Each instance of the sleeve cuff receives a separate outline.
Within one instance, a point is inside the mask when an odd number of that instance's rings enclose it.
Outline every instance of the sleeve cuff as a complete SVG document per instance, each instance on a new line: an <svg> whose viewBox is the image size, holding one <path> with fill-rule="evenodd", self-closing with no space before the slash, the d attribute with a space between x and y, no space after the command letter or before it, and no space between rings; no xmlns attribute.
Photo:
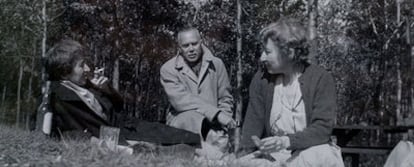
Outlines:
<svg viewBox="0 0 414 167"><path fill-rule="evenodd" d="M289 148L290 146L290 140L288 136L283 136L282 139L283 143L285 147L285 148Z"/></svg>
<svg viewBox="0 0 414 167"><path fill-rule="evenodd" d="M204 114L206 118L210 121L212 121L216 118L217 114L221 111L217 109L212 109L210 110L205 112L205 114Z"/></svg>
<svg viewBox="0 0 414 167"><path fill-rule="evenodd" d="M289 140L288 139L289 144L287 148L287 150L294 150L295 149L294 145L295 146L297 141L296 140L296 139L293 134L288 134L287 137Z"/></svg>

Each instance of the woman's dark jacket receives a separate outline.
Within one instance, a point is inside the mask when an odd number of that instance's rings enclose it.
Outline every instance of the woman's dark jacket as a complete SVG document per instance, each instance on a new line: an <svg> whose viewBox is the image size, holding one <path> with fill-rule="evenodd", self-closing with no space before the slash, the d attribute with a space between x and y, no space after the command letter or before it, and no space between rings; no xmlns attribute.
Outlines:
<svg viewBox="0 0 414 167"><path fill-rule="evenodd" d="M336 95L334 79L328 72L321 68L314 65L307 64L302 74L299 79L300 87L302 94L305 107L307 126L303 131L288 135L291 146L287 149L292 150L302 150L312 146L326 143L329 141L331 133L336 121ZM241 146L244 153L248 153L254 151L256 148L250 137L254 135L263 138L271 136L271 128L269 123L274 91L276 76L260 70L254 76L250 85L249 94L249 102L242 130Z"/></svg>
<svg viewBox="0 0 414 167"><path fill-rule="evenodd" d="M190 132L170 127L163 124L136 119L132 119L124 117L122 112L122 107L123 103L122 98L116 91L111 88L103 89L96 88L89 83L85 86L95 97L101 105L108 119L106 120L96 114L81 100L77 94L70 89L62 85L58 82L52 82L51 87L51 94L50 98L51 110L53 114L52 125L52 133L56 136L60 136L60 134L75 132L74 134L86 132L92 136L99 137L99 133L101 125L116 127L120 128L120 143L125 144L125 140L134 140L151 142L161 144L178 144L183 143L193 145L198 145L200 142L198 135Z"/></svg>

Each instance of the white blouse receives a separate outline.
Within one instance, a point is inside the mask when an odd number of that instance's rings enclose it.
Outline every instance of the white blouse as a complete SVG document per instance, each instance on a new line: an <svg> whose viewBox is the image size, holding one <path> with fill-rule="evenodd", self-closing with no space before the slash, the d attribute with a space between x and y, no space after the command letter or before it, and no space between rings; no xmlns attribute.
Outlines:
<svg viewBox="0 0 414 167"><path fill-rule="evenodd" d="M298 80L300 74L293 76L292 82L287 84L283 84L283 75L277 78L274 90L272 109L271 107L270 123L272 135L279 136L284 136L288 134L293 134L297 132L302 131L306 126L306 116L304 103L302 97L302 93L300 88L300 84Z"/></svg>

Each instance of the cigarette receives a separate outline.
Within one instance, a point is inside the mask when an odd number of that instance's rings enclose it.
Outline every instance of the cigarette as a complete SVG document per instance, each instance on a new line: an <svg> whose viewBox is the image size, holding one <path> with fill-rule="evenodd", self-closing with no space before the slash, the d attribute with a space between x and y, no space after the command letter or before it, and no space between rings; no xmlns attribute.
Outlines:
<svg viewBox="0 0 414 167"><path fill-rule="evenodd" d="M104 70L103 66L102 68L97 69L96 68L94 72L97 73L102 73Z"/></svg>
<svg viewBox="0 0 414 167"><path fill-rule="evenodd" d="M100 68L96 68L94 71L94 77L97 77L105 75L104 74L104 67Z"/></svg>

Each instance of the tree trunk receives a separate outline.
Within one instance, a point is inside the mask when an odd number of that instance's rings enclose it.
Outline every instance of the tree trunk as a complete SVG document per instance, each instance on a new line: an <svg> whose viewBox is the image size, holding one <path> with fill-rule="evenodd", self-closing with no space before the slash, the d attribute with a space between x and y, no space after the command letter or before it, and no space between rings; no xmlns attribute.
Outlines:
<svg viewBox="0 0 414 167"><path fill-rule="evenodd" d="M47 31L47 21L46 4L46 0L43 0L42 15L43 26L42 37L42 41L41 45L42 55L41 54L42 60L44 60L46 59L46 49ZM47 79L46 76L46 72L44 64L43 63L41 71L41 76L42 86L46 85L45 83ZM42 94L44 94L44 90L42 88Z"/></svg>
<svg viewBox="0 0 414 167"><path fill-rule="evenodd" d="M5 101L6 91L7 91L7 87L8 86L4 85L3 90L1 102L1 107L3 108L5 104L4 105Z"/></svg>
<svg viewBox="0 0 414 167"><path fill-rule="evenodd" d="M114 63L113 76L112 84L114 89L118 91L119 91L119 77L120 73L119 72L119 58L117 57Z"/></svg>
<svg viewBox="0 0 414 167"><path fill-rule="evenodd" d="M380 84L380 89L379 87L380 92L378 93L380 93L379 97L380 111L385 112L382 114L390 114L386 112L388 112L387 101L387 97L389 97L385 95L387 95L388 87L385 86L386 82L385 81L386 74L388 70L388 64L389 64L388 60L384 60L383 66L381 72L381 79L379 80ZM390 117L386 117L388 118L387 122L389 122Z"/></svg>
<svg viewBox="0 0 414 167"><path fill-rule="evenodd" d="M409 116L412 117L414 116L414 75L414 46L412 45L410 35L411 35L410 26L410 22L408 18L406 18L406 37L407 43L410 48L408 49L410 50L409 55L411 60L409 74L408 73L410 85L409 90L410 88L410 100L409 105L410 103L409 112Z"/></svg>
<svg viewBox="0 0 414 167"><path fill-rule="evenodd" d="M384 22L384 26L385 30L388 30L389 26L388 25L387 10L387 0L383 0L381 4L383 9Z"/></svg>
<svg viewBox="0 0 414 167"><path fill-rule="evenodd" d="M411 51L410 55L411 59L411 68L410 72L412 73L410 73L411 81L410 94L411 100L411 109L410 107L411 111L410 113L412 118L413 116L414 118L414 75L413 77L414 69L414 46L409 46L411 47Z"/></svg>
<svg viewBox="0 0 414 167"><path fill-rule="evenodd" d="M46 53L47 27L47 21L46 4L46 0L42 0L42 20L43 24L41 48L41 59L42 63L41 68L41 93L42 101L36 112L36 130L42 130L43 116L47 111L47 107L43 106L48 104L48 95L49 85L47 81L47 76L44 61L45 61L47 57Z"/></svg>
<svg viewBox="0 0 414 167"><path fill-rule="evenodd" d="M397 125L401 124L402 120L401 109L402 91L402 84L401 69L401 65L400 58L399 54L397 54L395 55L396 61L397 79L397 95L396 114L396 123ZM396 0L397 8L397 25L400 25L401 20L400 7L401 2L400 0ZM401 38L400 37L400 33L398 31L397 35L397 39ZM400 52L400 48L398 48L398 53L401 53Z"/></svg>
<svg viewBox="0 0 414 167"><path fill-rule="evenodd" d="M31 58L31 70L29 79L27 95L26 100L26 105L34 106L32 99L32 86L34 73L35 63L35 57L37 54L36 50L37 50L36 46L36 42L34 40L33 42L33 54ZM26 129L30 129L32 119L31 119L34 113L33 111L29 110L28 112L27 110L25 122L25 127Z"/></svg>
<svg viewBox="0 0 414 167"><path fill-rule="evenodd" d="M35 66L35 57L37 54L36 49L37 51L36 44L37 43L33 42L33 55L31 59L31 70L29 79L28 88L28 94L27 92L26 102L29 103L32 98L32 91L33 75L35 74L33 74Z"/></svg>
<svg viewBox="0 0 414 167"><path fill-rule="evenodd" d="M113 88L118 91L119 91L119 78L120 74L119 69L119 58L121 54L120 50L120 38L119 33L114 33L121 29L121 24L119 21L120 13L119 15L120 9L120 0L116 0L114 3L115 7L115 12L113 13L114 19L111 23L111 24L114 28L115 32L111 32L114 36L112 40L114 41L114 47L115 59L113 73Z"/></svg>
<svg viewBox="0 0 414 167"><path fill-rule="evenodd" d="M24 58L20 57L19 64L19 74L18 81L17 90L16 111L16 119L15 126L18 127L19 127L20 123L21 113L21 88L23 76L23 59Z"/></svg>
<svg viewBox="0 0 414 167"><path fill-rule="evenodd" d="M309 20L308 25L309 41L310 45L309 56L309 61L317 64L316 58L317 50L317 38L316 40L317 34L317 12L318 0L308 0L307 8L308 10L308 18Z"/></svg>
<svg viewBox="0 0 414 167"><path fill-rule="evenodd" d="M402 84L401 69L401 65L399 56L396 56L397 61L396 65L397 71L397 93L396 116L396 124L399 126L402 120L401 110L402 92Z"/></svg>
<svg viewBox="0 0 414 167"><path fill-rule="evenodd" d="M147 82L147 86L145 90L146 93L145 97L145 101L143 105L144 108L148 108L146 107L151 106L149 103L151 92L151 83L153 83L153 77L149 77ZM149 66L151 68L149 68L151 71L149 74L149 76L153 76L152 71L152 70L150 69L154 69L153 66L154 66L152 61Z"/></svg>
<svg viewBox="0 0 414 167"><path fill-rule="evenodd" d="M7 87L8 86L4 85L3 90L1 102L1 107L0 109L2 110L1 112L2 114L0 120L3 119L4 121L6 112L5 101L7 89Z"/></svg>
<svg viewBox="0 0 414 167"><path fill-rule="evenodd" d="M242 66L242 38L241 17L241 13L242 15L241 6L241 0L237 0L237 65L237 77L236 75L237 81L237 86L235 94L236 96L236 107L235 118L237 126L237 127L234 132L234 151L238 151L240 147L240 127L239 127L242 117L243 100L241 90L242 92L242 73L243 75Z"/></svg>
<svg viewBox="0 0 414 167"><path fill-rule="evenodd" d="M142 110L141 106L142 92L142 86L139 81L138 83L137 81L141 80L140 79L142 59L142 54L139 54L138 60L135 64L136 68L135 70L134 87L135 94L134 97L134 105L135 105L133 113L134 116L137 117L140 115L140 111Z"/></svg>
<svg viewBox="0 0 414 167"><path fill-rule="evenodd" d="M31 113L29 112L26 113L25 122L25 130L30 130L31 128Z"/></svg>

